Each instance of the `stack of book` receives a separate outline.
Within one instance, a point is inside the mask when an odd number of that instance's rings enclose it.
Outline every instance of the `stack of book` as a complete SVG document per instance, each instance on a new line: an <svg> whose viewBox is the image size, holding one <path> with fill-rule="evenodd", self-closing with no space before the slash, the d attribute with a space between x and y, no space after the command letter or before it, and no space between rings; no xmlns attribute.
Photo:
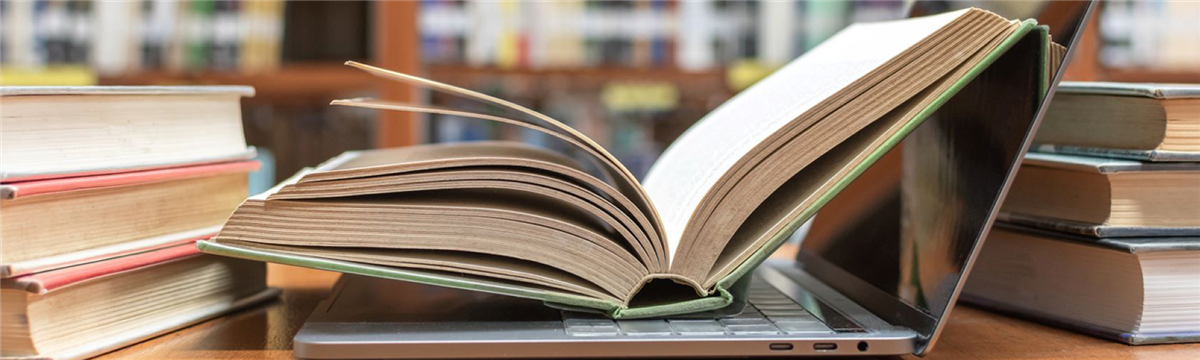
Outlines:
<svg viewBox="0 0 1200 360"><path fill-rule="evenodd" d="M1200 341L1200 85L1178 85L1063 82L1034 141L1034 151L1027 155L965 289L963 297L983 305L1130 344L1140 344Z"/></svg>
<svg viewBox="0 0 1200 360"><path fill-rule="evenodd" d="M198 254L194 241L211 237L246 195L248 173L258 167L242 135L240 97L253 95L249 87L0 87L2 115L0 141L0 292L0 357L75 359L93 356L161 334L273 296L265 284L265 267L260 263Z"/></svg>

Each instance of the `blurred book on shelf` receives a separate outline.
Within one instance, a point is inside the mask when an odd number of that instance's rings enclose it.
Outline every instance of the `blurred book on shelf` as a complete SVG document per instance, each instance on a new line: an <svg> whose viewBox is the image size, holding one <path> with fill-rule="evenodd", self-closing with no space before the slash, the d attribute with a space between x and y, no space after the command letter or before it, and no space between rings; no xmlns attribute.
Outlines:
<svg viewBox="0 0 1200 360"><path fill-rule="evenodd" d="M1115 0L1105 2L1101 10L1099 32L1102 44L1099 54L1099 61L1103 66L1115 68L1139 68L1196 71L1200 55L1200 32L1196 25L1200 15L1200 1L1171 1L1157 0L1143 1Z"/></svg>
<svg viewBox="0 0 1200 360"><path fill-rule="evenodd" d="M280 65L284 18L284 2L279 0L234 1L230 0L212 1L147 0L142 1L7 1L3 2L3 35L0 39L3 66L26 68L37 68L56 65L85 65L102 75L158 70L179 71L213 70L252 73L276 70Z"/></svg>

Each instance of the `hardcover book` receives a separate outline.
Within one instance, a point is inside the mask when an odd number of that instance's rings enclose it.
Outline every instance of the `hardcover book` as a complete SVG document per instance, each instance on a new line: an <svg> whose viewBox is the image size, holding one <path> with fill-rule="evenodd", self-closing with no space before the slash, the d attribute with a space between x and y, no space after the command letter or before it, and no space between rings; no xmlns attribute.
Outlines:
<svg viewBox="0 0 1200 360"><path fill-rule="evenodd" d="M0 217L5 222L0 231L0 278L6 278L170 246L212 236L233 210L247 195L247 174L260 166L254 161L233 162L100 175L25 181L0 185Z"/></svg>
<svg viewBox="0 0 1200 360"><path fill-rule="evenodd" d="M1200 118L1200 85L1188 84L1110 83L1106 82L1062 82L1034 141L1037 151L1160 162L1200 162Z"/></svg>
<svg viewBox="0 0 1200 360"><path fill-rule="evenodd" d="M1044 84L1050 48L1046 29L1028 21L1011 21L982 10L969 9L927 17L851 26L715 109L670 145L641 182L598 144L560 122L516 104L473 91L357 63L348 64L383 78L462 97L488 106L485 113L374 99L338 100L333 105L451 115L508 123L544 133L573 149L562 154L520 144L497 142L434 145L345 153L314 169L304 170L272 190L244 201L214 239L198 243L203 252L537 299L555 307L603 313L615 319L702 313L738 313L744 305L745 277L827 201L1017 43L1027 56L1031 94Z"/></svg>
<svg viewBox="0 0 1200 360"><path fill-rule="evenodd" d="M1200 272L1200 237L1134 238L1092 238L999 223L991 232L964 288L962 299L979 305L1088 334L1133 345L1200 341L1200 287L1196 277Z"/></svg>
<svg viewBox="0 0 1200 360"><path fill-rule="evenodd" d="M43 359L66 360L92 357L241 308L276 297L278 291L266 287L266 269L263 263L200 254L191 242L129 256L52 271L0 280L0 316L4 331L0 333L0 359Z"/></svg>
<svg viewBox="0 0 1200 360"><path fill-rule="evenodd" d="M1130 160L1038 153L1027 154L998 216L999 220L1033 227L1099 237L1200 236L1200 167L1199 163L1146 163Z"/></svg>
<svg viewBox="0 0 1200 360"><path fill-rule="evenodd" d="M253 95L253 88L242 86L199 86L187 87L161 86L0 87L0 125L4 130L0 135L0 183L124 172L129 171L246 159L253 157L253 150L247 147L243 134L240 98Z"/></svg>

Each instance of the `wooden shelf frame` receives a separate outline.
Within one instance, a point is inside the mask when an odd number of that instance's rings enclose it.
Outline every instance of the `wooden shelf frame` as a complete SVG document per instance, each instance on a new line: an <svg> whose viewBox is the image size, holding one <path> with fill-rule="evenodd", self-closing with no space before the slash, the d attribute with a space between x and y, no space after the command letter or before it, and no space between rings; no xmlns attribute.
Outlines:
<svg viewBox="0 0 1200 360"><path fill-rule="evenodd" d="M252 100L280 101L295 97L308 97L315 94L351 92L370 88L376 83L373 77L361 71L340 64L320 63L287 64L278 70L262 73L247 73L212 71L184 72L155 71L100 77L99 82L105 85L244 85L253 86L256 90L256 96Z"/></svg>
<svg viewBox="0 0 1200 360"><path fill-rule="evenodd" d="M410 74L418 74L420 69L420 50L418 22L419 1L380 1L371 3L374 8L374 48L375 66ZM416 144L422 141L423 127L416 114L391 111L380 111L377 119L376 140L376 147L381 148L405 146ZM418 96L416 90L409 85L380 80L377 88L379 99L409 102L414 102Z"/></svg>

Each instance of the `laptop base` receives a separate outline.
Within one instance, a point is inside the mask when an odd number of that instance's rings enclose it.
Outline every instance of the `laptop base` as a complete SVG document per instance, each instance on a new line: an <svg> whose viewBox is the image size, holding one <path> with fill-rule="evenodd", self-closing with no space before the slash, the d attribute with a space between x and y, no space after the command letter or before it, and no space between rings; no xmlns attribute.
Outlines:
<svg viewBox="0 0 1200 360"><path fill-rule="evenodd" d="M531 300L343 274L329 298L319 304L294 340L295 357L315 359L400 358L537 358L764 356L899 355L912 353L916 332L887 324L821 284L787 261L765 263L757 272L751 292L751 305L741 315L719 319L651 319L614 321L594 315L560 311Z"/></svg>

